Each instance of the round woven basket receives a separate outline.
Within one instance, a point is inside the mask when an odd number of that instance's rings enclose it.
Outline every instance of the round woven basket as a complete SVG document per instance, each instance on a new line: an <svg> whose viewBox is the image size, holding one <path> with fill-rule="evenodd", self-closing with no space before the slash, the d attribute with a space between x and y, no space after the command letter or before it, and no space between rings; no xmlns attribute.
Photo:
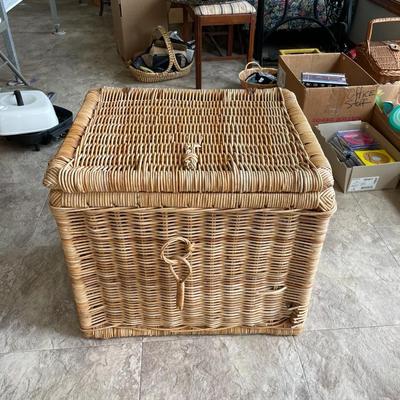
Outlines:
<svg viewBox="0 0 400 400"><path fill-rule="evenodd" d="M275 87L278 85L276 83L266 84L260 84L250 83L246 81L249 76L257 72L261 72L268 73L272 75L277 76L277 68L267 68L261 67L256 61L250 61L246 66L244 70L239 73L239 77L241 85L244 89L265 89Z"/></svg>
<svg viewBox="0 0 400 400"><path fill-rule="evenodd" d="M138 81L147 83L151 83L175 79L188 75L191 71L192 66L193 62L185 67L181 68L176 58L172 43L169 37L167 30L163 26L158 26L155 30L155 32L159 32L162 36L167 48L169 57L169 65L167 69L163 72L159 73L153 72L154 73L143 71L133 67L130 62L128 66L134 78ZM173 67L175 67L176 71L172 71Z"/></svg>

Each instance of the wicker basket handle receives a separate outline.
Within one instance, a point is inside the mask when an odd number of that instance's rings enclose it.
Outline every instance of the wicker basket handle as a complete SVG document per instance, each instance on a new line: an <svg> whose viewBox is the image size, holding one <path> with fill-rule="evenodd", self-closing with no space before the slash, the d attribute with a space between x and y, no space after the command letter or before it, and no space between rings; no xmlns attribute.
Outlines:
<svg viewBox="0 0 400 400"><path fill-rule="evenodd" d="M248 69L253 65L258 68L261 69L262 69L261 65L258 62L254 61L250 61L250 62L246 64L245 69L246 70Z"/></svg>
<svg viewBox="0 0 400 400"><path fill-rule="evenodd" d="M158 26L154 29L154 33L160 33L166 45L167 51L168 49L169 61L169 65L166 71L163 72L171 72L172 66L173 68L174 65L178 72L182 71L182 69L179 64L177 60L173 45L170 39L169 35L167 31L162 25Z"/></svg>
<svg viewBox="0 0 400 400"><path fill-rule="evenodd" d="M368 53L370 53L370 42L372 38L373 32L373 28L375 24L383 23L387 23L400 22L400 17L390 17L388 18L378 18L370 20L368 26L367 35L366 40Z"/></svg>
<svg viewBox="0 0 400 400"><path fill-rule="evenodd" d="M195 171L197 168L198 163L199 159L196 150L201 147L201 145L197 143L193 143L195 144L186 144L185 147L185 152L183 158L183 166L185 170L191 171Z"/></svg>
<svg viewBox="0 0 400 400"><path fill-rule="evenodd" d="M185 287L185 283L187 279L191 276L192 272L192 267L188 259L191 256L194 249L194 244L187 239L182 237L177 237L171 239L164 244L161 250L161 259L170 266L169 268L177 283L176 307L180 310L182 310L184 305ZM176 255L172 258L167 257L165 254L166 251L169 246L178 242L186 244L187 248L187 253L183 256ZM174 267L180 264L186 265L186 272L183 277L179 277L174 268Z"/></svg>

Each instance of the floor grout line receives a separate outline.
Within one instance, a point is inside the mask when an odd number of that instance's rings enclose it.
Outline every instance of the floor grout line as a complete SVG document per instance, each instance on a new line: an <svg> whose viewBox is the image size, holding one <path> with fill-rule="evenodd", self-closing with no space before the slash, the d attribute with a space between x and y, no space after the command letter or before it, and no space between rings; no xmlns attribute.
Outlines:
<svg viewBox="0 0 400 400"><path fill-rule="evenodd" d="M310 399L313 397L311 393L309 381L306 373L301 355L296 342L296 337L292 337L295 348L296 353L300 362L300 363L302 370L303 378L306 384L308 394Z"/></svg>
<svg viewBox="0 0 400 400"><path fill-rule="evenodd" d="M352 197L356 203L358 205L359 209L364 217L368 220L369 224L373 226L373 224L366 211L362 206L359 201L355 193L350 193Z"/></svg>
<svg viewBox="0 0 400 400"><path fill-rule="evenodd" d="M133 345L138 344L134 337L130 338L129 337L118 343L101 340L101 344L95 345L89 345L65 347L44 348L36 349L22 349L5 352L0 352L0 357L11 354L42 352L52 352L50 351L58 352L74 350L91 349L115 347L119 347L127 345ZM141 358L143 354L143 348L146 343L160 343L164 342L166 343L196 339L203 339L207 337L211 337L215 338L222 337L233 337L254 336L275 337L272 335L268 335L257 334L253 335L209 335L181 336L176 336L176 339L166 340L156 340L147 342L143 340L147 336L140 337L141 351ZM299 336L288 336L291 338L296 339L296 337L300 337L307 333L324 332L330 332L352 330L388 328L400 328L400 324L386 324L382 325L376 325L357 327L350 327L328 328L304 330ZM135 339L132 341L129 339Z"/></svg>
<svg viewBox="0 0 400 400"><path fill-rule="evenodd" d="M34 218L34 222L33 225L34 225L32 233L29 237L21 247L16 249L12 249L15 251L20 251L16 259L22 262L27 255L30 248L31 248L31 244L30 243L36 232L38 228L39 222L42 215L47 202L49 196L47 195L44 200L43 204L40 210Z"/></svg>
<svg viewBox="0 0 400 400"><path fill-rule="evenodd" d="M381 234L379 230L380 228L384 228L384 226L376 226L370 219L362 206L360 202L354 194L352 194L356 202L360 208L361 209L376 233L377 233L383 244L390 254L393 260L395 261L396 265L400 266L400 263L395 256L384 238ZM390 228L389 225L388 228Z"/></svg>
<svg viewBox="0 0 400 400"><path fill-rule="evenodd" d="M140 400L142 396L141 390L142 388L143 367L143 349L144 341L143 343L143 338L142 336L141 344L141 348L140 365L139 383L138 396L138 400Z"/></svg>
<svg viewBox="0 0 400 400"><path fill-rule="evenodd" d="M396 328L400 328L400 323L398 324L386 324L380 325L362 326L346 327L330 328L310 329L305 329L303 332L304 334L310 332L318 332L335 331L350 330L363 329L367 329L388 328L392 327ZM301 333L299 336L301 337Z"/></svg>
<svg viewBox="0 0 400 400"><path fill-rule="evenodd" d="M374 227L374 228L378 235L381 239L384 244L394 260L399 267L400 265L400 261L397 260L397 258L392 251L387 243L385 239L380 232L379 228L375 226ZM385 228L383 227L382 227L383 229Z"/></svg>
<svg viewBox="0 0 400 400"><path fill-rule="evenodd" d="M93 346L88 345L71 347L64 347L66 348L60 347L51 348L31 349L24 349L14 350L6 352L0 352L0 357L12 354L28 353L43 352L53 352L51 351L58 352L76 350L85 350L101 348L121 347L127 345L133 345L139 343L136 341L128 342L130 341L124 341L120 343L107 343L96 345L91 345Z"/></svg>
<svg viewBox="0 0 400 400"><path fill-rule="evenodd" d="M34 228L30 237L29 238L26 242L26 246L24 246L21 256L23 260L27 255L29 250L32 246L31 240L36 234L39 226L40 220L44 212L47 203L49 198L49 193L45 198L42 206L37 216L35 217Z"/></svg>

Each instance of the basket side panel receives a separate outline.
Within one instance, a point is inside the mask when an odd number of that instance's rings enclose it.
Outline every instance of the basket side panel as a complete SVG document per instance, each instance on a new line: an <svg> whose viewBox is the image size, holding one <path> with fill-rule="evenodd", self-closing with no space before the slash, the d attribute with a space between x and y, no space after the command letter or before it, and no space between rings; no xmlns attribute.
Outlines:
<svg viewBox="0 0 400 400"><path fill-rule="evenodd" d="M285 326L285 332L300 330L306 316L313 282L330 215L326 213L257 209L224 210L220 209L161 209L157 208L135 209L124 208L80 210L53 208L60 231L73 288L82 330L88 336L100 337L102 332L112 332L116 335L131 335L134 330L178 332L183 330L198 331L242 328L273 329ZM192 271L185 283L183 310L177 308L177 282L169 266L161 257L162 248L169 240L182 236L194 245L189 261ZM168 259L181 261L186 248L178 242L169 246L165 253ZM172 267L180 279L187 273L185 262L176 262Z"/></svg>
<svg viewBox="0 0 400 400"><path fill-rule="evenodd" d="M375 59L370 56L366 51L366 49L363 45L358 48L357 63L361 65L377 82L382 84L394 82L400 80L400 68L394 70L392 69L383 69L382 66L377 64Z"/></svg>

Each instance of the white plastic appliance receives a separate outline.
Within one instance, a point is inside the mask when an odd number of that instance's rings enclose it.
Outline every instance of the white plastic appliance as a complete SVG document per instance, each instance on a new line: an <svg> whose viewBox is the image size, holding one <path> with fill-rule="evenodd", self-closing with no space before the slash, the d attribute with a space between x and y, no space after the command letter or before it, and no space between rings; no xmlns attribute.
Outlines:
<svg viewBox="0 0 400 400"><path fill-rule="evenodd" d="M13 92L0 92L0 136L11 136L38 132L50 129L58 125L59 123L55 110L49 98L44 92L37 90L26 90L22 91L16 90Z"/></svg>

